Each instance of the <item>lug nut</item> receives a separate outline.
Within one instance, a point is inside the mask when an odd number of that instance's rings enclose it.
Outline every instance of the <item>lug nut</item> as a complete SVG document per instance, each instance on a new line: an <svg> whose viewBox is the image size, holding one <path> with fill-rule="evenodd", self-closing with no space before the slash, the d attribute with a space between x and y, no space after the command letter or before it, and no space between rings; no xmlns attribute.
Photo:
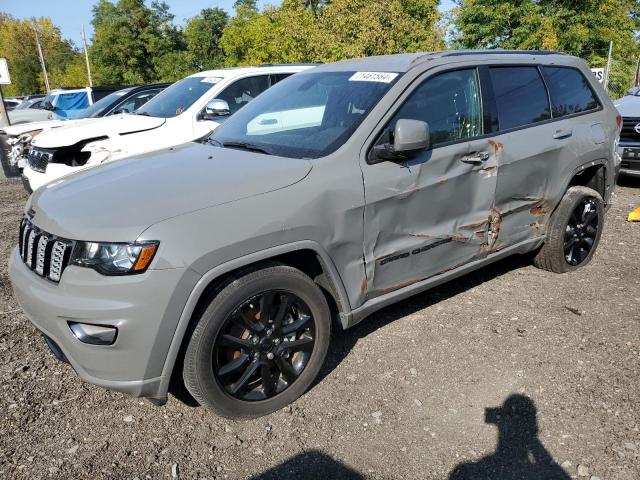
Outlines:
<svg viewBox="0 0 640 480"><path fill-rule="evenodd" d="M274 344L278 345L280 343L280 339L276 338L275 340L274 338Z"/></svg>
<svg viewBox="0 0 640 480"><path fill-rule="evenodd" d="M267 335L271 335L273 331L272 329L268 329L266 332Z"/></svg>
<svg viewBox="0 0 640 480"><path fill-rule="evenodd" d="M257 344L258 342L258 338L257 336L253 336L252 339L253 344Z"/></svg>
<svg viewBox="0 0 640 480"><path fill-rule="evenodd" d="M267 353L267 358L270 360L274 358L274 354L272 352L268 352L270 353Z"/></svg>

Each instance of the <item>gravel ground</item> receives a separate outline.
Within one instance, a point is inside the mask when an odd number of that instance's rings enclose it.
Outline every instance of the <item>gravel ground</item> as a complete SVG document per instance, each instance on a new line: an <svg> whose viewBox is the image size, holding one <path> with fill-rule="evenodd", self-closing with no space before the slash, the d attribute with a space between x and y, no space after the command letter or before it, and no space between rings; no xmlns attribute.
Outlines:
<svg viewBox="0 0 640 480"><path fill-rule="evenodd" d="M69 366L56 361L15 303L7 275L7 258L16 240L18 224L26 197L18 180L0 180L0 422L0 478L185 478L445 479L450 478L537 479L541 478L640 479L640 225L624 221L630 209L640 203L640 182L630 182L618 187L597 255L590 265L572 274L557 275L537 270L521 258L508 259L375 314L356 328L335 336L324 371L316 385L289 408L258 420L236 422L220 418L201 408L190 407L173 398L163 407L81 383Z"/></svg>

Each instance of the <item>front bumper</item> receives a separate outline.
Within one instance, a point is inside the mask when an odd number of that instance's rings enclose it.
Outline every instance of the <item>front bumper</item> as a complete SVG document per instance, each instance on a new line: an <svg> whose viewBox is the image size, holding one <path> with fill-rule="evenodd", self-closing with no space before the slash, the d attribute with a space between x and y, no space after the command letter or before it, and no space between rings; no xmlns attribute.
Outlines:
<svg viewBox="0 0 640 480"><path fill-rule="evenodd" d="M618 154L621 156L620 175L640 177L640 143L621 142L621 141L618 148ZM637 155L635 152L631 152L627 149L637 149Z"/></svg>
<svg viewBox="0 0 640 480"><path fill-rule="evenodd" d="M10 258L9 271L16 298L27 316L37 329L52 340L80 377L90 383L136 396L150 397L157 400L166 400L166 391L162 390L162 372L168 350L184 303L176 302L176 293L185 269L149 270L141 275L105 277L90 269L72 266L66 268L59 285L38 276L24 264L16 249ZM79 341L69 328L68 321L118 327L118 335L114 344L106 346L85 344Z"/></svg>

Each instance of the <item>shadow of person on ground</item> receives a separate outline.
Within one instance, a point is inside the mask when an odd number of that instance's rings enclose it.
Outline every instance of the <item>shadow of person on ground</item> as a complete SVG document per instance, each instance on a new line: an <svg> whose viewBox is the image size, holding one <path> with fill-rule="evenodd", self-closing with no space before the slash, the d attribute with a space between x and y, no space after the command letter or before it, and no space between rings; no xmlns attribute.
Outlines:
<svg viewBox="0 0 640 480"><path fill-rule="evenodd" d="M570 480L569 476L556 462L538 439L537 411L534 402L529 398L523 395L514 394L508 397L501 407L485 409L485 423L497 425L499 434L496 451L492 454L483 458L476 462L459 464L450 474L449 480L539 480Z"/></svg>
<svg viewBox="0 0 640 480"><path fill-rule="evenodd" d="M338 479L343 480L363 480L366 478L356 471L338 461L333 459L324 453L316 450L312 450L297 455L274 467L258 475L251 478L251 480L285 480L289 479L322 480Z"/></svg>

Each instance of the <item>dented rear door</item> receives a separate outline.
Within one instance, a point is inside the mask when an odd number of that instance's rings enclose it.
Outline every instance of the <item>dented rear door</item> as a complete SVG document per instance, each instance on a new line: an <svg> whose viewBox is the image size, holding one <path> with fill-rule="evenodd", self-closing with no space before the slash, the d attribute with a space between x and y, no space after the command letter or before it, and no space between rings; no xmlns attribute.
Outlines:
<svg viewBox="0 0 640 480"><path fill-rule="evenodd" d="M396 122L401 117L429 122L432 147L403 162L386 161L372 164L364 151L361 162L365 187L364 250L367 278L367 296L371 298L403 287L457 267L486 255L497 176L496 150L492 139L482 138L486 127L483 123L479 74L475 68L464 68L453 71L435 72L420 80L415 88L402 96L373 143L387 142Z"/></svg>

